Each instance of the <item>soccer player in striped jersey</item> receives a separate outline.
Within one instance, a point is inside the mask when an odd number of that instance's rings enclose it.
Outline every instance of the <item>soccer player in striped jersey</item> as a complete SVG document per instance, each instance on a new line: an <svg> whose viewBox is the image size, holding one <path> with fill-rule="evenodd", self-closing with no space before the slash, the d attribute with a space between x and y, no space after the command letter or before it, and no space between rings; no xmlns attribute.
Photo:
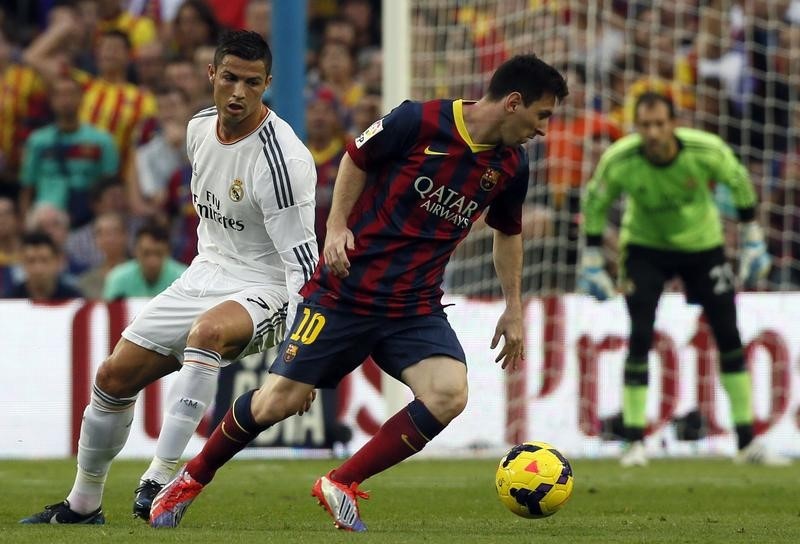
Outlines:
<svg viewBox="0 0 800 544"><path fill-rule="evenodd" d="M271 55L265 41L256 32L234 31L222 39L208 73L217 106L199 112L188 123L187 152L193 168L191 187L194 205L200 219L198 229L198 255L179 279L148 303L125 330L119 343L97 372L89 404L84 413L78 449L78 474L68 498L24 519L23 523L103 524L105 520L101 505L103 488L111 462L125 444L130 430L136 398L141 389L163 376L180 369L169 395L155 458L144 475L134 505L134 513L148 519L152 497L170 477L185 446L215 395L220 366L251 352L258 351L280 340L284 318L293 319L301 285L310 278L317 261L314 221L315 167L310 153L287 124L260 102L262 94L270 82ZM306 410L315 395L309 389L297 412Z"/></svg>
<svg viewBox="0 0 800 544"><path fill-rule="evenodd" d="M755 219L756 196L746 170L728 145L715 135L690 128L676 128L674 105L668 97L655 93L644 93L635 104L636 133L620 139L606 150L585 190L582 201L586 243L579 268L579 289L603 301L616 293L604 266L602 243L607 210L623 192L627 198L620 236L621 273L617 283L625 296L631 325L624 375L623 421L629 446L620 461L624 466L645 465L647 461L643 440L646 424L646 398L648 378L648 355L652 345L656 308L666 281L676 276L682 279L688 302L701 305L714 335L719 352L722 384L729 397L739 452L735 461L768 464L786 464L786 459L766 449L761 441L753 439L753 414L750 377L746 369L743 347L737 325L733 271L725 256L722 229L712 190L712 182L723 183L731 189L741 224L741 250L739 254L739 280L748 287L767 274L770 266L762 231Z"/></svg>
<svg viewBox="0 0 800 544"><path fill-rule="evenodd" d="M346 462L317 480L312 492L342 530L366 531L358 512L359 483L417 453L464 409L467 399L466 355L448 322L441 300L443 275L449 257L477 218L488 208L486 223L495 229L493 257L507 304L490 343L494 349L503 336L505 342L497 357L503 368L515 365L524 355L520 278L522 267L521 215L529 179L528 158L521 144L544 134L557 102L567 96L567 84L559 72L532 54L506 60L492 76L487 94L476 102L461 100L436 100L422 103L405 102L349 143L336 180L323 257L303 291L304 301L262 388L239 396L203 448L154 499L150 525L163 528L177 525L189 504L211 480L216 470L265 429L302 408L314 387L332 387L370 355L385 372L408 385L416 399L384 423L378 433Z"/></svg>

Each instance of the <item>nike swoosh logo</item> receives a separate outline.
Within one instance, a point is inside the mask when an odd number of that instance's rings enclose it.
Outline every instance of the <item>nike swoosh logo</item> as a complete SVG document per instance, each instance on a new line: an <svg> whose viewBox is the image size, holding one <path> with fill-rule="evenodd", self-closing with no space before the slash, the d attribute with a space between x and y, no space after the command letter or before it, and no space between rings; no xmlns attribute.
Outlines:
<svg viewBox="0 0 800 544"><path fill-rule="evenodd" d="M448 154L450 153L446 152L435 151L430 148L430 146L427 146L424 150L424 154L428 155L437 156L445 156L450 155Z"/></svg>

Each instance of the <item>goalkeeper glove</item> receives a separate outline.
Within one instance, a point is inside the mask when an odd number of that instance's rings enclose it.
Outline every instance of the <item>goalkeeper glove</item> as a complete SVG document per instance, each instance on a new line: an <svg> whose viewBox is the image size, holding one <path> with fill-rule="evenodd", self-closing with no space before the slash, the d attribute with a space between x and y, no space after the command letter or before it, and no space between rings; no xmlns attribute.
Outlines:
<svg viewBox="0 0 800 544"><path fill-rule="evenodd" d="M578 292L584 293L590 295L599 301L604 301L614 296L616 293L613 282L604 268L604 261L601 248L597 247L586 247L583 252L579 268L577 283Z"/></svg>
<svg viewBox="0 0 800 544"><path fill-rule="evenodd" d="M740 236L741 244L739 256L739 278L745 287L754 287L759 279L764 278L770 270L771 264L770 258L767 252L763 231L755 221L752 221L747 223L743 223L740 228Z"/></svg>

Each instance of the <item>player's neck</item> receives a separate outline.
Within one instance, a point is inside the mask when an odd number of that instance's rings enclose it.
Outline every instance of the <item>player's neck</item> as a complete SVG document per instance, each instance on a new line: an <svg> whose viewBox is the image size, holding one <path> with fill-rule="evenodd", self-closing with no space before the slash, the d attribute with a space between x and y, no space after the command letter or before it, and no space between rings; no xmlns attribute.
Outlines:
<svg viewBox="0 0 800 544"><path fill-rule="evenodd" d="M665 166L671 164L676 159L678 154L680 151L680 146L677 138L673 137L669 144L664 147L663 152L654 154L652 153L645 153L645 156L649 162L657 166Z"/></svg>
<svg viewBox="0 0 800 544"><path fill-rule="evenodd" d="M232 124L227 124L222 116L218 117L217 131L218 137L221 142L227 144L233 143L237 140L248 135L256 129L264 120L269 115L269 110L266 106L262 104L261 108L257 110L238 123Z"/></svg>
<svg viewBox="0 0 800 544"><path fill-rule="evenodd" d="M477 144L496 144L501 141L500 125L501 113L494 105L494 103L482 99L473 103L465 101L463 105L463 116L465 127L473 142Z"/></svg>

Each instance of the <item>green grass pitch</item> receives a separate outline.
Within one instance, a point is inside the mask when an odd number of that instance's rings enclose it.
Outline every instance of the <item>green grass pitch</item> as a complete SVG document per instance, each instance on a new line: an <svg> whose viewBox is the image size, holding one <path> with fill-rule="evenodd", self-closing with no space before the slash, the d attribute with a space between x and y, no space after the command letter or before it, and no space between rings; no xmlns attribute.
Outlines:
<svg viewBox="0 0 800 544"><path fill-rule="evenodd" d="M17 520L63 498L74 478L74 461L0 461L2 485L0 542L17 543L188 543L193 544L357 542L398 543L468 543L577 542L761 543L800 542L800 464L786 468L735 466L729 460L656 460L647 468L621 469L615 461L574 460L575 484L573 496L565 508L554 516L541 520L525 520L507 512L496 497L493 480L496 460L423 460L407 462L369 480L364 488L372 492L372 499L362 502L361 512L370 532L359 535L335 531L329 518L309 495L313 479L335 465L335 461L235 461L222 469L213 483L192 506L178 529L155 531L130 515L132 491L146 462L119 461L112 466L105 499L106 525L86 527L20 526Z"/></svg>

